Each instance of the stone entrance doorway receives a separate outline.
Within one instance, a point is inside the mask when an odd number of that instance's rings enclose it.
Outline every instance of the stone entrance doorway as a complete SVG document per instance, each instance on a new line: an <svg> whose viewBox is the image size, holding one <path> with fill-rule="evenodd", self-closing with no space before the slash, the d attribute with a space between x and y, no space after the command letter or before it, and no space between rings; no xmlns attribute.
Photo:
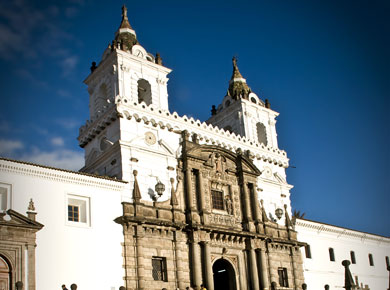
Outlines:
<svg viewBox="0 0 390 290"><path fill-rule="evenodd" d="M9 290L11 286L11 271L9 265L5 259L3 259L0 255L0 290Z"/></svg>
<svg viewBox="0 0 390 290"><path fill-rule="evenodd" d="M234 269L230 262L224 259L219 259L214 263L213 268L214 286L214 290L236 290L236 274Z"/></svg>

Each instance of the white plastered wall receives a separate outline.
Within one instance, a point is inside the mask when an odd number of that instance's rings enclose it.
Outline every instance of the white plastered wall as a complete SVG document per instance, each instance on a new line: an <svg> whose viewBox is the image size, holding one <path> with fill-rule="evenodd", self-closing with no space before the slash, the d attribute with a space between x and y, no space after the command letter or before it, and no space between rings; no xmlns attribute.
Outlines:
<svg viewBox="0 0 390 290"><path fill-rule="evenodd" d="M115 223L114 219L122 215L121 201L129 194L128 185L123 183L45 168L0 160L0 182L10 184L12 188L12 209L25 215L31 197L34 201L37 214L37 221L43 224L44 228L37 232L36 263L36 288L42 290L60 289L62 284L66 284L69 290L70 284L76 283L80 289L104 289L109 290L123 285L122 252L121 245L123 238L121 225ZM69 194L89 201L89 224L71 223L67 221L67 199Z"/></svg>

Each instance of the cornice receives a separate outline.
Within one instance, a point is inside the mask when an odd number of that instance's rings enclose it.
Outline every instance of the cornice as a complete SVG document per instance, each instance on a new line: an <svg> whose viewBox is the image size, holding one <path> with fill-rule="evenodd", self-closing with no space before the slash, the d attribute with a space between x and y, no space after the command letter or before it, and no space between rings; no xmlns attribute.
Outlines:
<svg viewBox="0 0 390 290"><path fill-rule="evenodd" d="M380 243L384 243L390 246L390 238L388 237L373 234L359 231L341 227L324 223L309 220L301 219L296 219L296 226L311 230L318 232L316 233L324 232L328 234L335 235L339 238L344 236L362 241L368 240L373 242ZM296 228L299 235L300 230Z"/></svg>
<svg viewBox="0 0 390 290"><path fill-rule="evenodd" d="M287 155L285 151L268 146L224 130L191 117L184 116L180 116L175 112L171 113L168 111L157 108L152 105L148 106L144 103L132 103L124 97L116 96L116 106L106 111L104 115L92 123L88 123L80 128L79 144L82 148L87 144L111 122L118 117L125 118L129 120L133 118L138 122L140 122L171 131L177 131L178 134L183 130L187 130L191 136L196 136L201 144L216 145L234 151L240 148L245 151L248 150L252 153L256 152L253 157L260 160L286 168L289 166Z"/></svg>
<svg viewBox="0 0 390 290"><path fill-rule="evenodd" d="M123 190L124 186L127 182L104 177L96 176L86 173L76 172L39 165L37 165L25 162L9 160L0 157L0 172L10 172L28 176L36 177L44 179L53 181L70 183L76 185L91 186L109 189L117 191Z"/></svg>

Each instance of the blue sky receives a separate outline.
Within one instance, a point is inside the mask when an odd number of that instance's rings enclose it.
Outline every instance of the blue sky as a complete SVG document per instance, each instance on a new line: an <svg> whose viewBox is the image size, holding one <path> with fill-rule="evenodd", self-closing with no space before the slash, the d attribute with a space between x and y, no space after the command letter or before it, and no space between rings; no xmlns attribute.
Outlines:
<svg viewBox="0 0 390 290"><path fill-rule="evenodd" d="M100 1L80 0L54 1L0 0L0 72L1 76L0 139L0 155L59 167L79 169L83 162L83 152L77 142L78 129L88 117L88 94L82 81L86 78L92 61L98 61L120 24L122 3L127 5L129 19L142 46L151 53L160 53L166 66L173 69L168 86L171 110L205 121L210 115L211 104L218 105L226 92L232 71L231 58L236 54L241 72L254 92L270 100L272 108L280 113L277 124L279 147L287 151L291 165L296 166L287 170L288 182L295 186L292 192L292 208L305 212L307 218L369 232L390 236L390 118L388 113L390 89L390 26L389 22L390 6L388 1L209 1Z"/></svg>

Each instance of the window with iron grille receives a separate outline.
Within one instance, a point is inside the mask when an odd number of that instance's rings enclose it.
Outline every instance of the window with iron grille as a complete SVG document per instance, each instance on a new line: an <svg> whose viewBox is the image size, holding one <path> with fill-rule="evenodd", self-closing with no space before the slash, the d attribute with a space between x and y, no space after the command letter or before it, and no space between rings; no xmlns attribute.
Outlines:
<svg viewBox="0 0 390 290"><path fill-rule="evenodd" d="M72 221L77 222L79 221L79 206L72 205L68 205L68 221Z"/></svg>
<svg viewBox="0 0 390 290"><path fill-rule="evenodd" d="M167 281L167 275L166 262L166 258L162 257L153 257L152 260L152 275L154 280L161 281Z"/></svg>
<svg viewBox="0 0 390 290"><path fill-rule="evenodd" d="M223 192L221 191L212 190L211 192L212 196L212 205L213 209L224 210L224 203L223 196Z"/></svg>
<svg viewBox="0 0 390 290"><path fill-rule="evenodd" d="M278 268L279 281L279 285L282 287L289 287L287 271L287 268Z"/></svg>

